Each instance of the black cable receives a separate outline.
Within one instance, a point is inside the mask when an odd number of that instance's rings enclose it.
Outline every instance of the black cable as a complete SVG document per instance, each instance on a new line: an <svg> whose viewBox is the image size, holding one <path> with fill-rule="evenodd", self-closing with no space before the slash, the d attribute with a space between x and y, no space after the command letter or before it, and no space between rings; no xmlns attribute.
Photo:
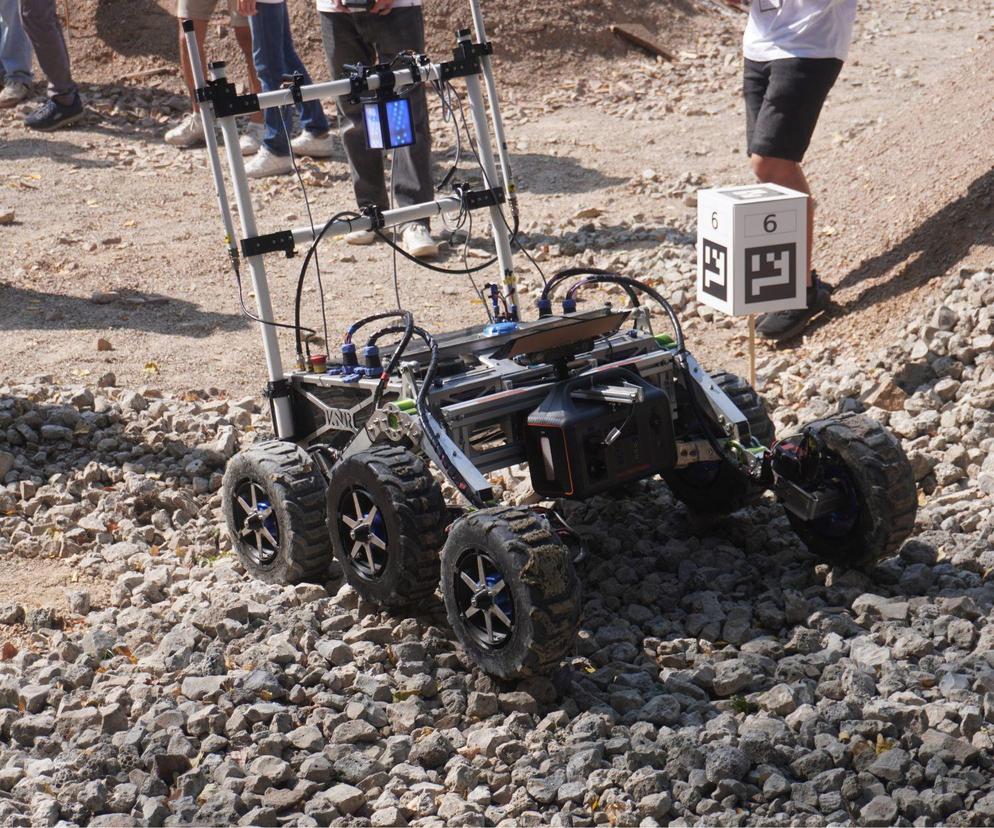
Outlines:
<svg viewBox="0 0 994 828"><path fill-rule="evenodd" d="M382 371L372 399L372 411L377 409L388 380L395 370L412 337L414 330L413 317L411 313L404 311L404 326L390 326L374 333L367 341L367 346L374 345L377 339L381 336L393 333L403 333L402 338L395 348L390 360L387 365Z"/></svg>
<svg viewBox="0 0 994 828"><path fill-rule="evenodd" d="M355 334L359 330L366 325L383 319L400 317L405 318L412 315L407 311L401 310L399 311L388 311L382 312L365 317L352 324L349 328L343 341L345 343L350 343Z"/></svg>
<svg viewBox="0 0 994 828"><path fill-rule="evenodd" d="M605 275L588 275L569 288L568 296L572 297L574 292L587 285L601 283L617 284L621 286L626 285L643 292L660 305L668 316L676 336L678 353L684 353L686 349L682 327L674 310L667 300L653 288L635 279L615 274L609 273Z"/></svg>
<svg viewBox="0 0 994 828"><path fill-rule="evenodd" d="M316 252L317 246L328 230L334 223L340 220L348 220L351 232L351 219L358 219L362 217L354 211L342 211L328 220L310 245L302 263L297 283L294 306L294 312L295 324L298 329L296 337L296 352L298 359L302 358L303 350L300 334L300 319L303 285L309 263Z"/></svg>
<svg viewBox="0 0 994 828"><path fill-rule="evenodd" d="M231 261L236 281L238 297L242 313L246 317L255 322L277 328L283 328L297 331L298 339L301 329L312 335L318 334L315 330L298 325L266 320L259 317L252 313L245 304L243 293L242 281L237 258L233 255Z"/></svg>
<svg viewBox="0 0 994 828"><path fill-rule="evenodd" d="M499 202L495 204L505 227L509 232L511 244L516 246L526 257L542 279L544 284L548 282L544 272L532 255L522 244L519 237L520 219L516 211L513 214L514 224L512 228ZM459 106L459 113L468 142L483 175L485 186L489 189L494 189L494 185L490 181L477 150L467 123L461 98L456 95ZM448 88L454 93L450 83Z"/></svg>
<svg viewBox="0 0 994 828"><path fill-rule="evenodd" d="M277 108L287 143L290 160L303 197L312 235L315 234L314 222L307 190L302 178L292 146L292 143L282 106ZM319 260L316 251L314 259L317 280L326 354L330 346L330 339L328 333L328 329L325 296Z"/></svg>

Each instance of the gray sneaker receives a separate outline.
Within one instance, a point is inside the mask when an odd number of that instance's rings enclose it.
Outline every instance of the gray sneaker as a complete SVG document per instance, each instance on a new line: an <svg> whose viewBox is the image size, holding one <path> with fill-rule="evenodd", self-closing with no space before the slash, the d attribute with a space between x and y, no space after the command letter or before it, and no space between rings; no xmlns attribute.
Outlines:
<svg viewBox="0 0 994 828"><path fill-rule="evenodd" d="M27 98L31 95L31 89L26 83L16 80L8 80L0 93L0 108L11 108Z"/></svg>

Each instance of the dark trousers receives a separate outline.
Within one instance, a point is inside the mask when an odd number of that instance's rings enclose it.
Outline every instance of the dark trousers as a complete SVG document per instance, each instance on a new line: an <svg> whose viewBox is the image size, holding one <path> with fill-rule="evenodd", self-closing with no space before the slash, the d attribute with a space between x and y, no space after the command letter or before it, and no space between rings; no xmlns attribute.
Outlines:
<svg viewBox="0 0 994 828"><path fill-rule="evenodd" d="M302 74L304 84L312 84L311 78L294 48L286 2L278 3L257 3L257 13L249 19L253 43L253 58L263 91L277 90L282 86L283 75ZM289 154L286 132L292 130L292 122L289 108L273 107L265 110L265 133L263 142L270 151L279 156L285 156ZM322 134L328 131L329 126L319 101L308 101L297 107L303 131L315 134ZM282 109L282 117L287 119L285 132L281 116Z"/></svg>
<svg viewBox="0 0 994 828"><path fill-rule="evenodd" d="M421 7L398 7L386 15L374 15L367 13L321 12L322 36L331 75L336 80L347 76L344 65L360 63L368 66L380 62L388 62L399 53L408 50L424 52L424 25ZM425 90L421 87L408 94L414 124L415 144L393 151L392 174L395 206L405 206L433 200L434 194L431 172L431 144ZM386 210L390 202L384 175L384 150L368 150L362 106L337 98L343 143L350 166L356 199L360 207L374 205Z"/></svg>
<svg viewBox="0 0 994 828"><path fill-rule="evenodd" d="M69 58L61 26L57 17L55 0L20 0L21 17L24 29L32 44L40 66L48 81L48 95L62 105L72 104L78 89L72 78Z"/></svg>

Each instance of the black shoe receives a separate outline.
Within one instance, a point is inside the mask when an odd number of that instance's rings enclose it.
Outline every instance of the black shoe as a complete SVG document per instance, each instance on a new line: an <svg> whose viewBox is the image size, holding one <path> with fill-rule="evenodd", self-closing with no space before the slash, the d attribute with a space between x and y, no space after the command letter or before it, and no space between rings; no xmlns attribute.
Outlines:
<svg viewBox="0 0 994 828"><path fill-rule="evenodd" d="M24 122L26 127L40 131L52 131L69 125L79 120L84 115L84 110L80 96L77 94L71 104L65 105L59 104L53 99L48 99L44 105L27 116Z"/></svg>
<svg viewBox="0 0 994 828"><path fill-rule="evenodd" d="M799 309L780 311L760 315L757 320L756 331L764 339L776 341L784 341L795 337L802 333L812 318L829 304L832 288L822 282L812 270L813 285L807 288L807 307Z"/></svg>

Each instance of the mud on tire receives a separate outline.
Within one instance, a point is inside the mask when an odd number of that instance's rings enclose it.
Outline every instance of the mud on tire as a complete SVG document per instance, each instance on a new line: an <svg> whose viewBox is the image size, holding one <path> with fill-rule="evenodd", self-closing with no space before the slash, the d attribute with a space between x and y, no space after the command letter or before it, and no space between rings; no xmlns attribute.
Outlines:
<svg viewBox="0 0 994 828"><path fill-rule="evenodd" d="M439 568L438 552L445 539L444 530L450 518L439 485L425 462L406 448L386 445L374 447L341 460L332 470L327 491L327 526L335 556L343 568L347 581L367 600L390 606L406 605L427 598L437 589Z"/></svg>
<svg viewBox="0 0 994 828"><path fill-rule="evenodd" d="M274 440L257 444L236 454L227 464L222 485L222 508L234 549L245 568L253 576L268 583L291 584L303 581L324 582L331 555L331 550L325 527L325 483L312 459L305 450L290 442Z"/></svg>
<svg viewBox="0 0 994 828"><path fill-rule="evenodd" d="M441 588L449 622L470 658L489 674L506 679L546 672L557 666L574 648L580 613L580 588L569 551L543 520L524 508L496 507L469 513L454 522L442 552Z"/></svg>
<svg viewBox="0 0 994 828"><path fill-rule="evenodd" d="M830 515L807 521L788 511L788 518L795 531L811 552L824 562L856 568L870 566L880 559L895 553L913 529L917 510L917 493L912 468L900 443L889 431L872 419L858 414L842 414L813 422L804 429L815 440L828 474L834 475L847 497L846 505Z"/></svg>

